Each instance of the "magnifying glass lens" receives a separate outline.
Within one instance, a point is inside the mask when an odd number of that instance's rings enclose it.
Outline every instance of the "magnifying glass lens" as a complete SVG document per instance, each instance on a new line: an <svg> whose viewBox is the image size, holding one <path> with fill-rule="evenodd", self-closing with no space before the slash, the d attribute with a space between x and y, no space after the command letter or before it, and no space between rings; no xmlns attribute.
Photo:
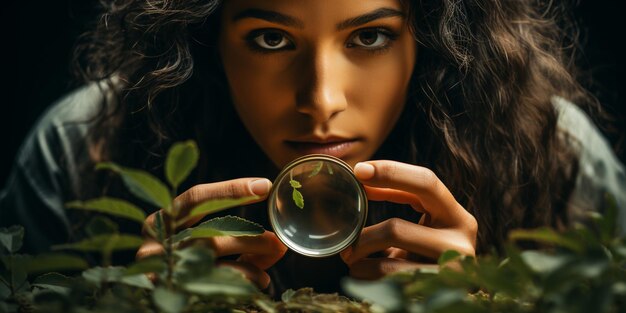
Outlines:
<svg viewBox="0 0 626 313"><path fill-rule="evenodd" d="M367 202L363 188L354 175L350 167L339 159L324 155L310 155L298 159L286 166L276 179L269 200L269 210L270 220L276 234L288 247L297 252L308 256L319 257L327 256L340 252L356 240L365 222L367 211Z"/></svg>

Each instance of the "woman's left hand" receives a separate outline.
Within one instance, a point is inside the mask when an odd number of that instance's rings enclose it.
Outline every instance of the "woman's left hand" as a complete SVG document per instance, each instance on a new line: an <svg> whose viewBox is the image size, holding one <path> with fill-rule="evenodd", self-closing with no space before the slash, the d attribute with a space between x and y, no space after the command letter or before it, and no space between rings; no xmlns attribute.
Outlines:
<svg viewBox="0 0 626 313"><path fill-rule="evenodd" d="M439 256L446 250L455 250L464 255L475 255L477 231L477 220L458 203L448 189L431 170L423 167L392 161L381 160L364 162L356 165L354 171L356 176L364 185L369 200L407 204L423 214L419 222L415 223L397 218L391 218L378 224L364 228L358 240L357 244L341 252L341 257L350 268L350 276L361 279L376 279L393 272L435 266ZM368 257L374 253L382 253L382 257Z"/></svg>

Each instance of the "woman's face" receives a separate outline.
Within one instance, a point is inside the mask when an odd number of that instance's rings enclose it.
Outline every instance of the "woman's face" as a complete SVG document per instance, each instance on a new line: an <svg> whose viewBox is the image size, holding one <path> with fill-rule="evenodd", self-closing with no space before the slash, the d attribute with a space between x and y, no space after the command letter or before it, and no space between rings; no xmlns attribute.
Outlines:
<svg viewBox="0 0 626 313"><path fill-rule="evenodd" d="M221 19L220 52L234 105L243 123L259 146L279 168L296 158L305 154L318 153L334 155L351 164L370 159L391 131L402 111L416 56L416 43L409 30L404 11L399 0L274 0L270 1L250 0L224 0Z"/></svg>

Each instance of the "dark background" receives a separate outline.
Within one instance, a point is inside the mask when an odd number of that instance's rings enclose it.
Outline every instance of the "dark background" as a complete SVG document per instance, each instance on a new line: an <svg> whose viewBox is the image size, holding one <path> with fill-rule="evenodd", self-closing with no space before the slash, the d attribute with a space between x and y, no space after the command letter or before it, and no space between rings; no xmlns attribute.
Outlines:
<svg viewBox="0 0 626 313"><path fill-rule="evenodd" d="M71 81L69 65L73 45L78 35L85 30L88 23L96 14L92 6L98 2L94 0L57 0L53 1L10 1L4 4L1 10L3 35L0 39L2 47L2 92L0 102L0 133L4 139L1 149L0 176L0 186L4 186L6 178L13 165L13 159L23 139L45 108L75 86ZM616 144L621 136L626 133L624 118L626 114L624 103L626 99L625 84L626 67L623 57L623 42L626 38L626 19L623 15L626 8L624 1L617 0L581 0L575 11L575 15L582 29L583 45L581 67L594 82L591 89L604 105L606 110L616 117L617 132L607 135L612 143ZM626 160L623 147L617 152L622 161Z"/></svg>

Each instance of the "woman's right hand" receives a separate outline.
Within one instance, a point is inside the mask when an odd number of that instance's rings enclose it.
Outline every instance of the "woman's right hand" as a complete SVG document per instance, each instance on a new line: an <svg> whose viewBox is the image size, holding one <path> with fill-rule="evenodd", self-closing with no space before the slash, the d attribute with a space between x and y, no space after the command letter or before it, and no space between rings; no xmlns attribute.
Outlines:
<svg viewBox="0 0 626 313"><path fill-rule="evenodd" d="M224 236L201 239L205 244L213 249L217 257L232 255L240 255L236 261L224 260L218 260L218 265L230 266L239 270L251 281L255 283L259 288L264 289L269 285L270 279L265 270L278 261L285 253L287 249L273 232L265 231L261 236L244 236L240 237ZM259 202L265 199L271 187L271 182L264 178L242 178L214 183L196 185L179 195L174 201L175 206L179 209L178 220L183 220L196 205L208 200L215 199L247 197L257 195L258 199L250 201L249 203ZM164 247L144 230L144 242L136 254L137 259L164 252ZM175 230L177 232L184 228L190 227L200 221L204 216L199 216L184 223L180 228ZM144 229L154 226L156 212L146 218Z"/></svg>

